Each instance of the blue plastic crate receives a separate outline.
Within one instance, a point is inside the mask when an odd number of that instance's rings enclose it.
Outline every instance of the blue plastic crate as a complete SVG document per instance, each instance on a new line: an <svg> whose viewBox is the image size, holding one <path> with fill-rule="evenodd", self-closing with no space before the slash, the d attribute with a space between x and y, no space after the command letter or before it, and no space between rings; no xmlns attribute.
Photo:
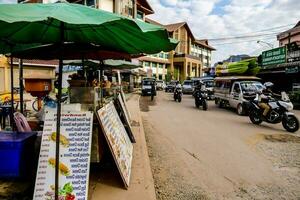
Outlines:
<svg viewBox="0 0 300 200"><path fill-rule="evenodd" d="M36 133L34 132L25 133L9 132L0 132L0 162L1 160L0 169L0 178L9 177L13 177L17 178L22 177L27 174L27 175L31 173L32 168L33 164L34 152L34 144Z"/></svg>

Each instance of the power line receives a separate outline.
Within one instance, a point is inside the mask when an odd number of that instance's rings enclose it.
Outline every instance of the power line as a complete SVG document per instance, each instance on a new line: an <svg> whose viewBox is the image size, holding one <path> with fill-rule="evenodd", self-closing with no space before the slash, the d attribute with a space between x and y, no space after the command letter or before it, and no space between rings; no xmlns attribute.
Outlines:
<svg viewBox="0 0 300 200"><path fill-rule="evenodd" d="M264 33L253 35L251 34L256 33L263 32L273 30L280 29L293 25L294 24L290 24L282 26L281 26L265 29L253 32L246 33L238 35L229 37L218 38L214 38L208 39L209 41L213 42L213 41L226 40L236 39L243 38L255 37L264 35L273 34L278 34L280 33L279 30L278 30L275 32L268 33ZM249 33L251 35L248 35ZM246 35L244 34L248 34Z"/></svg>
<svg viewBox="0 0 300 200"><path fill-rule="evenodd" d="M294 25L295 24L287 24L289 25L285 25L269 28L260 30L252 32L241 33L240 35L234 35L237 36L241 36L242 35L255 33L268 31L277 29L281 29L286 27ZM223 36L229 36L227 35L220 35ZM210 39L214 39L216 38L212 38ZM233 35L232 37L234 37Z"/></svg>
<svg viewBox="0 0 300 200"><path fill-rule="evenodd" d="M229 40L242 39L253 38L265 36L276 35L280 33L278 32L271 32L273 33L269 33L259 34L253 35L237 36L224 38L212 39L208 40L211 42L223 40Z"/></svg>
<svg viewBox="0 0 300 200"><path fill-rule="evenodd" d="M222 43L212 44L215 46L225 45L230 44L236 44L240 43L253 42L253 41L257 42L257 39L253 40L249 40L243 41L234 42ZM275 37L268 37L266 38L262 38L265 39L270 39Z"/></svg>

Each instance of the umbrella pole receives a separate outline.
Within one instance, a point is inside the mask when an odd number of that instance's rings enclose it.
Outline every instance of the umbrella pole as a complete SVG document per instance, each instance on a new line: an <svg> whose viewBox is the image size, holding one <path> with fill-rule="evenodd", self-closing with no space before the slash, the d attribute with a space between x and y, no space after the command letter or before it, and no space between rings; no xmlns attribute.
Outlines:
<svg viewBox="0 0 300 200"><path fill-rule="evenodd" d="M103 98L104 100L103 90L103 86L102 81L104 80L103 77L103 65L102 61L99 61L100 69L99 71L100 75L100 83L99 81L100 85L100 92L101 90L100 95L100 99L101 107L103 107L103 102L104 104Z"/></svg>
<svg viewBox="0 0 300 200"><path fill-rule="evenodd" d="M24 101L23 96L24 87L23 86L23 60L21 59L19 59L19 79L20 95L20 111L23 115L24 111L23 102Z"/></svg>
<svg viewBox="0 0 300 200"><path fill-rule="evenodd" d="M59 64L58 83L58 87L57 106L57 112L56 131L56 152L55 159L56 157L55 164L55 200L59 200L58 196L59 188L59 167L60 149L60 145L59 147L60 141L60 135L61 115L61 105L62 85L62 77L63 65L63 61L62 56L59 60ZM64 36L64 24L62 23L60 24L61 34L61 44L63 44Z"/></svg>
<svg viewBox="0 0 300 200"><path fill-rule="evenodd" d="M59 67L58 84L58 88L57 107L57 114L56 133L56 153L55 178L55 200L58 200L59 180L59 159L60 155L59 142L60 134L61 116L61 103L62 85L62 67L63 69L62 59L60 59L59 62Z"/></svg>
<svg viewBox="0 0 300 200"><path fill-rule="evenodd" d="M10 59L11 57L11 64L10 69L11 67L10 71L11 69L10 73L11 77L10 76L11 80L11 107L10 120L10 124L13 131L14 129L13 117L14 109L14 92L13 87L14 89L14 85L13 82L14 84L13 69L13 58L11 55Z"/></svg>

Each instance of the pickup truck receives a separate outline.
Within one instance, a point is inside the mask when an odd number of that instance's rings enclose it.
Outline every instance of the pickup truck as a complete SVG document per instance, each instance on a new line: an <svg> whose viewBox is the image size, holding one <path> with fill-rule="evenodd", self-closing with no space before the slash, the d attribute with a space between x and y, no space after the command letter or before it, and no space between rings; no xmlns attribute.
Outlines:
<svg viewBox="0 0 300 200"><path fill-rule="evenodd" d="M214 90L215 100L215 104L221 107L230 107L235 108L238 115L243 115L247 113L247 108L246 104L250 99L255 98L257 92L262 90L263 86L259 78L255 77L239 76L231 76L229 77L219 77L215 78L215 85Z"/></svg>

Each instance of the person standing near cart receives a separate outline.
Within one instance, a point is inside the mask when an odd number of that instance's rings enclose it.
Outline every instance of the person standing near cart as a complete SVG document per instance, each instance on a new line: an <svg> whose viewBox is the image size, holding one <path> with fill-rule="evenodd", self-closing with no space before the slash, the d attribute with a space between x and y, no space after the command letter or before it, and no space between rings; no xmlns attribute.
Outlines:
<svg viewBox="0 0 300 200"><path fill-rule="evenodd" d="M108 96L109 96L109 94L111 87L111 83L108 79L107 76L104 76L104 80L102 84L103 97Z"/></svg>
<svg viewBox="0 0 300 200"><path fill-rule="evenodd" d="M152 81L151 86L151 101L155 100L154 99L155 94L156 90L155 85L155 81Z"/></svg>

